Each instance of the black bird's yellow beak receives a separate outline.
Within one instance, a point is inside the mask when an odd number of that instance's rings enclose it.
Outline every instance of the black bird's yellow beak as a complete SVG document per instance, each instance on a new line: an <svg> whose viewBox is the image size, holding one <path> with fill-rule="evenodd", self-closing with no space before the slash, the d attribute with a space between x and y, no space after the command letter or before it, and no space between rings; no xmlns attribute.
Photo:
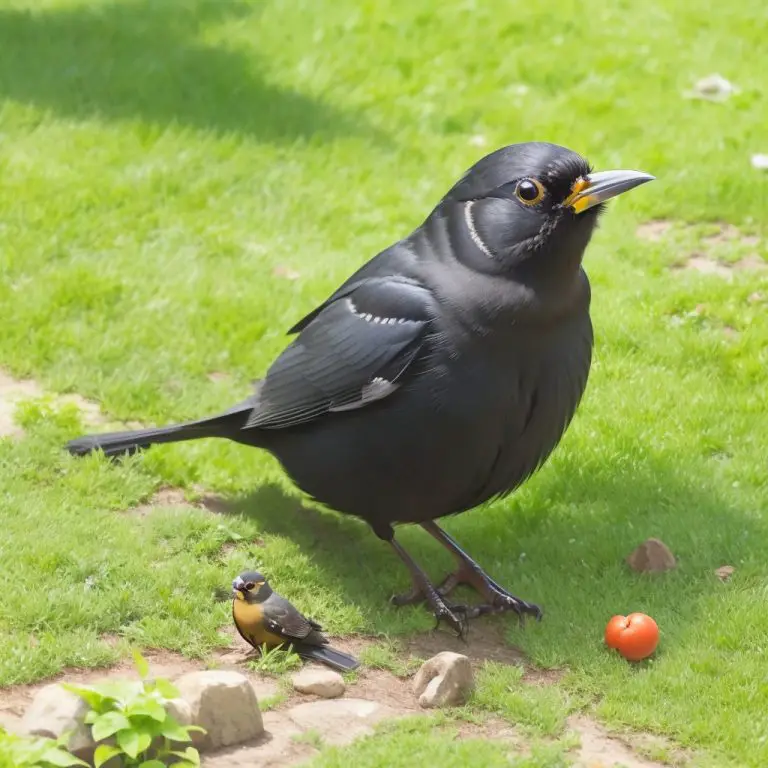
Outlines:
<svg viewBox="0 0 768 768"><path fill-rule="evenodd" d="M577 180L572 187L570 195L564 200L563 205L571 208L577 215L593 207L640 185L655 179L652 175L638 171L626 170L615 170L592 173Z"/></svg>

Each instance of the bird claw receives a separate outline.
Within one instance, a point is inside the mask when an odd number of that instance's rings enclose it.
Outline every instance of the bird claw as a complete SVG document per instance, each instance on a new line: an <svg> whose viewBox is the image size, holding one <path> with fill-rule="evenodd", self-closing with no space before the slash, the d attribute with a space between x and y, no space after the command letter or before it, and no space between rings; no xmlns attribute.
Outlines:
<svg viewBox="0 0 768 768"><path fill-rule="evenodd" d="M437 589L425 590L419 587L414 587L410 592L396 595L391 598L391 603L397 606L409 605L426 601L432 609L436 621L434 629L438 629L441 623L445 622L450 628L454 630L460 639L466 640L469 619L474 618L480 614L479 607L462 605L454 605L447 602Z"/></svg>
<svg viewBox="0 0 768 768"><path fill-rule="evenodd" d="M519 624L523 626L526 617L531 616L539 622L543 615L541 608L509 593L480 570L473 568L463 563L456 572L449 573L437 587L428 582L423 584L416 581L409 592L393 596L390 601L397 606L409 605L426 601L433 610L436 621L435 630L443 621L457 633L458 637L465 640L469 620L483 615L502 613L512 610L517 616ZM446 599L457 587L464 584L471 586L485 599L484 603L470 606L462 605L451 605Z"/></svg>
<svg viewBox="0 0 768 768"><path fill-rule="evenodd" d="M492 596L488 603L478 606L481 615L489 613L502 613L508 611L513 611L517 616L519 625L523 627L525 619L529 616L533 617L537 621L541 621L543 614L541 608L537 605L523 600L502 590L497 589L489 586L489 592Z"/></svg>
<svg viewBox="0 0 768 768"><path fill-rule="evenodd" d="M433 607L436 621L434 629L437 630L442 622L445 622L456 634L458 638L466 642L466 638L468 629L468 620L475 616L474 609L463 605L450 605L440 598Z"/></svg>
<svg viewBox="0 0 768 768"><path fill-rule="evenodd" d="M516 613L521 626L527 616L532 616L537 622L542 619L543 613L540 607L515 596L505 590L481 572L475 572L466 567L461 567L456 571L448 574L438 586L437 591L442 598L451 594L458 586L465 584L472 587L484 597L487 602L472 607L472 617L494 613L502 613L510 610Z"/></svg>

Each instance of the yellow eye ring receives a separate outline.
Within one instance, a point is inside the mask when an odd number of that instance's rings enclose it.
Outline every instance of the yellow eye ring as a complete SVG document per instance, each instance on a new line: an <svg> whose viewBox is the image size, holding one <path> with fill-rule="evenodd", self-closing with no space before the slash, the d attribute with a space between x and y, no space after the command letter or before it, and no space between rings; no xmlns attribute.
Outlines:
<svg viewBox="0 0 768 768"><path fill-rule="evenodd" d="M517 183L515 190L515 195L520 202L527 206L532 206L537 204L543 199L545 192L543 185L537 179L531 178L526 178Z"/></svg>

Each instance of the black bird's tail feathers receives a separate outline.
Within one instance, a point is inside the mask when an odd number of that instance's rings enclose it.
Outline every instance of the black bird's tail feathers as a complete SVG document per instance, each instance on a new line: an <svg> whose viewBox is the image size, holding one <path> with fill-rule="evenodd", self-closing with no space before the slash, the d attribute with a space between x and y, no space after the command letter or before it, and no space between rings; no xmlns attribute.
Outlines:
<svg viewBox="0 0 768 768"><path fill-rule="evenodd" d="M316 646L302 645L298 647L294 645L295 652L303 659L317 661L326 665L338 671L343 672L354 670L359 666L359 661L350 655L326 645L320 646Z"/></svg>
<svg viewBox="0 0 768 768"><path fill-rule="evenodd" d="M132 454L153 444L178 442L210 437L222 437L236 440L238 433L245 423L254 406L253 398L249 399L216 416L196 421L160 427L137 430L88 435L69 441L65 447L73 455L83 456L100 449L108 457Z"/></svg>

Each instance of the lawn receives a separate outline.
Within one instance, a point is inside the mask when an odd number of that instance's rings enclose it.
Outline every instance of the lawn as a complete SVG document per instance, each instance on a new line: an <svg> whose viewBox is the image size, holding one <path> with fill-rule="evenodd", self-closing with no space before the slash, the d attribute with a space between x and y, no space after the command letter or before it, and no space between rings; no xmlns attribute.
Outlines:
<svg viewBox="0 0 768 768"><path fill-rule="evenodd" d="M242 397L286 343L285 332L360 264L419 224L456 178L486 152L516 140L551 140L583 152L598 169L632 167L653 173L659 180L612 203L588 252L596 336L595 362L585 400L562 444L542 471L511 498L452 520L446 526L502 583L545 608L545 620L522 631L505 616L506 637L537 665L568 670L552 692L562 710L584 708L612 726L664 734L714 766L768 764L768 564L765 456L768 449L768 228L768 175L751 168L750 155L767 152L765 77L756 57L768 38L764 2L539 3L412 0L190 0L184 4L146 0L1 0L0 19L0 369L17 378L34 378L48 393L75 393L97 402L110 420L160 423L212 413ZM69 666L109 665L131 643L203 656L222 644L230 610L221 593L244 566L263 565L279 589L336 633L403 634L430 630L433 619L421 608L393 609L386 600L408 580L389 550L359 523L307 508L270 456L213 440L158 448L119 465L67 457L60 446L83 430L82 413L43 398L24 403L15 414L25 436L0 439L0 686L39 680ZM612 613L651 612L662 628L662 645L653 661L631 667L603 650L601 630ZM393 765L425 742L416 725L321 758L320 765ZM193 508L132 512L162 486L221 494L231 503L228 516ZM680 559L675 572L654 576L632 574L622 558L649 535L663 539ZM722 104L683 97L696 80L715 71L737 84L740 91ZM504 704L512 689L501 674L485 678L476 706L517 719L521 707ZM445 765L502 765L500 751L452 752L437 733L430 736ZM439 577L449 562L420 531L407 530L401 540ZM747 259L753 269L685 269L693 254L709 265ZM737 569L726 584L713 575L725 563ZM665 220L652 237L637 235L639 226Z"/></svg>

